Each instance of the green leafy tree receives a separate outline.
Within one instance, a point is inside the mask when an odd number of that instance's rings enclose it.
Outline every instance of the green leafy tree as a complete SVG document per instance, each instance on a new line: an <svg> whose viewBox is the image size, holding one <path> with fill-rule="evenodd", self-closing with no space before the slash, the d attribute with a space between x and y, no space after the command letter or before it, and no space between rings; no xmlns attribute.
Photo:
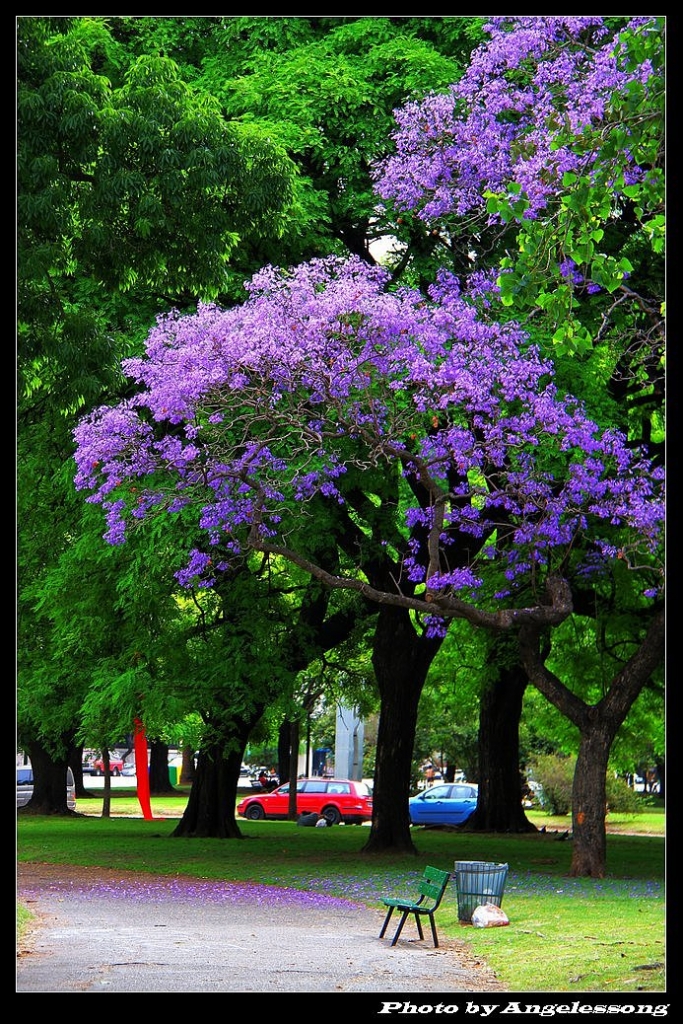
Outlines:
<svg viewBox="0 0 683 1024"><path fill-rule="evenodd" d="M128 336L170 303L185 305L214 298L224 290L230 259L247 234L279 236L290 213L294 167L282 149L255 126L227 122L216 100L185 83L172 59L146 54L131 60L113 41L103 19L18 18L18 296L20 400L45 391L64 408L100 397L125 349L113 349L113 340ZM116 87L98 70L106 55L110 64L115 53L123 81Z"/></svg>
<svg viewBox="0 0 683 1024"><path fill-rule="evenodd" d="M73 663L71 642L58 651L45 607L52 591L48 578L79 535L88 533L81 504L73 501L68 467L73 451L70 433L77 414L122 389L119 358L131 352L155 315L170 302L181 304L217 295L224 287L230 258L246 232L279 233L291 204L293 165L255 126L229 125L215 102L184 84L172 60L143 54L138 61L113 39L103 18L19 17L17 24L18 213L18 412L17 475L19 546L19 735L32 756L38 779L51 757L68 757L80 775L80 760L74 738L75 707L94 675L93 661L109 652L91 645L88 659ZM57 708L63 708L68 729L62 733ZM61 765L52 790L61 795ZM64 663L63 682L53 668ZM32 804L40 799L40 780Z"/></svg>
<svg viewBox="0 0 683 1024"><path fill-rule="evenodd" d="M372 243L387 233L373 188L372 167L388 151L394 108L407 99L443 87L458 77L480 30L481 18L400 18L378 17L268 19L262 17L223 19L215 34L223 44L205 58L199 82L221 101L228 115L248 124L258 124L283 146L299 168L296 213L277 248L267 239L258 242L243 265L245 278L264 263L288 264L332 252L351 252L373 262Z"/></svg>

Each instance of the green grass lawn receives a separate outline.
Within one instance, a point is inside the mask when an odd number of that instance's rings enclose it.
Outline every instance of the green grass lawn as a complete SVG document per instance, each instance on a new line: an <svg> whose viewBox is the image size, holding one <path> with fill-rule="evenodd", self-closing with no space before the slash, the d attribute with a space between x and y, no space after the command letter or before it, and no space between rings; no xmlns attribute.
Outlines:
<svg viewBox="0 0 683 1024"><path fill-rule="evenodd" d="M366 827L348 826L319 830L297 828L293 822L239 822L244 840L174 839L170 838L188 794L152 798L153 821L143 820L133 791L112 796L112 817L102 818L102 797L77 801L83 817L59 818L19 815L17 853L19 860L88 865L283 886L347 897L381 909L381 899L415 884L427 863L452 871L455 860L485 860L509 865L502 905L511 923L503 928L477 928L459 921L455 883L437 914L440 937L467 941L473 955L484 958L510 992L624 993L665 992L664 812L656 807L622 822L611 816L605 879L570 879L571 839L560 840L571 824L569 819L530 814L545 833L513 835L464 833L453 830L413 829L418 855L363 855ZM642 834L618 834L620 829Z"/></svg>

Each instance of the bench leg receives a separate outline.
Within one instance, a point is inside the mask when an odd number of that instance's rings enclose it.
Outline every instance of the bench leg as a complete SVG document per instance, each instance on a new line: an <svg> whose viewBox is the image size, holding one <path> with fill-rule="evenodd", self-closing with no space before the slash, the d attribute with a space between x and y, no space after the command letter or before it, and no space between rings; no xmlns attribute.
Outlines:
<svg viewBox="0 0 683 1024"><path fill-rule="evenodd" d="M414 914L417 929L420 940L424 940L424 931L421 920L421 915L418 911L411 908L401 909L401 917L397 929L391 942L391 946L396 945L405 923L410 913ZM434 914L424 911L429 918L433 942L435 947L439 947L436 925L435 923ZM394 910L399 908L391 906L388 911L379 934L379 938L383 938L385 934Z"/></svg>
<svg viewBox="0 0 683 1024"><path fill-rule="evenodd" d="M402 914L401 919L395 934L391 942L390 946L395 946L402 930L409 913L409 910L404 910Z"/></svg>
<svg viewBox="0 0 683 1024"><path fill-rule="evenodd" d="M379 935L379 939L383 937L387 928L390 919L393 913L394 907L390 907L386 916L381 930Z"/></svg>

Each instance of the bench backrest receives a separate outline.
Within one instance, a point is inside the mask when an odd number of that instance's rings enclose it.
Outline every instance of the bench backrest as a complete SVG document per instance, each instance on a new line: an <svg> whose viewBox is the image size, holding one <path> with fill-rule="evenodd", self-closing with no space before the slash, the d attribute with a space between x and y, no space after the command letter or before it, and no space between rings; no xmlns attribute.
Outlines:
<svg viewBox="0 0 683 1024"><path fill-rule="evenodd" d="M439 905L444 895L451 876L450 872L433 867L426 866L419 888L419 892L425 900L431 899L433 903L432 909L436 909Z"/></svg>

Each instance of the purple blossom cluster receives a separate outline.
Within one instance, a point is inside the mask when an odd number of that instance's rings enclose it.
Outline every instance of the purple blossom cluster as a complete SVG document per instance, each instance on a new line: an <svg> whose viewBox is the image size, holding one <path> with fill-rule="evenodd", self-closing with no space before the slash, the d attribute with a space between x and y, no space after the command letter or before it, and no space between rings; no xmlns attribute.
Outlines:
<svg viewBox="0 0 683 1024"><path fill-rule="evenodd" d="M418 525L428 538L427 546L407 545L405 573L430 588L472 595L495 564L512 587L535 568L561 558L578 537L600 560L621 557L626 545L651 562L661 546L664 517L663 476L617 432L600 430L575 398L558 393L552 368L516 322L495 323L481 301L483 281L461 282L444 273L428 298L409 288L389 289L387 273L355 259L329 258L284 271L268 266L251 280L245 304L228 310L201 304L194 315L162 315L148 337L145 357L127 361L124 369L141 390L132 400L95 410L76 428L76 486L106 510L109 542L120 543L130 522L190 506L207 538L204 552L194 550L179 578L182 585L210 584L234 552L269 541L284 545L312 498L345 504L345 477L350 467L400 474L427 497L407 505L405 527L407 539ZM459 533L477 540L472 550L485 549L470 565L449 565L448 546Z"/></svg>
<svg viewBox="0 0 683 1024"><path fill-rule="evenodd" d="M597 172L604 158L594 139L594 132L610 133L616 105L625 101L634 82L646 90L658 86L660 77L647 57L631 59L623 35L613 35L599 16L494 16L485 27L490 39L474 52L466 72L447 92L408 103L396 112L395 152L377 168L376 192L401 210L411 210L431 225L454 213L460 216L485 211L486 193L523 195L528 202L523 217L532 220L542 215L557 192L565 174L589 175ZM624 186L640 180L643 173L626 141L617 154ZM631 19L627 27L638 35L654 30L654 21L646 16ZM630 135L629 121L618 115L619 129ZM495 222L500 215L492 213L489 219Z"/></svg>

